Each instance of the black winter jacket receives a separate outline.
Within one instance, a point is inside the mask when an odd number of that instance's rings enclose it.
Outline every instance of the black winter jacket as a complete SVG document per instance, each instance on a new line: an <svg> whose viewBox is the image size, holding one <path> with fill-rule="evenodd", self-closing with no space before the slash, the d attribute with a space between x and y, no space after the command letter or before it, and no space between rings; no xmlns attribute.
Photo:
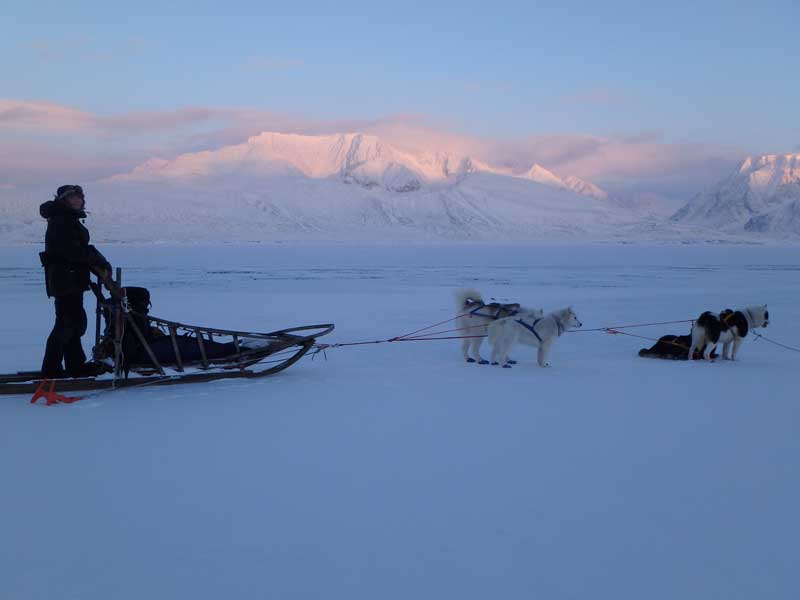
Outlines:
<svg viewBox="0 0 800 600"><path fill-rule="evenodd" d="M109 269L110 265L103 255L93 246L89 244L90 239L89 232L79 220L87 216L83 211L76 211L58 201L47 201L40 206L40 213L48 222L45 240L45 252L40 254L46 277L46 287L48 296L62 296L84 292L89 289L90 271L92 267Z"/></svg>

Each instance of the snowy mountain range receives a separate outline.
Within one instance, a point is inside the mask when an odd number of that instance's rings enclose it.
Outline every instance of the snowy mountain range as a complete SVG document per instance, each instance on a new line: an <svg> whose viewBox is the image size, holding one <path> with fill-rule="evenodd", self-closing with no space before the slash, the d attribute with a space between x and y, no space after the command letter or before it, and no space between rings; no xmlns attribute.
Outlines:
<svg viewBox="0 0 800 600"><path fill-rule="evenodd" d="M671 222L699 225L731 233L745 232L781 238L800 236L800 154L773 154L746 158L737 170L710 190L699 194L671 217Z"/></svg>
<svg viewBox="0 0 800 600"><path fill-rule="evenodd" d="M488 164L474 157L434 149L415 151L398 148L376 136L357 133L310 135L264 132L241 143L212 150L182 154L172 159L152 158L128 171L85 185L93 234L98 241L255 241L305 239L332 240L387 240L676 239L715 239L723 237L800 237L800 155L773 155L748 158L737 172L709 192L697 196L673 216L669 206L645 195L640 199L611 195L596 185L573 175L559 175L537 163L523 170ZM40 241L44 224L38 213L38 203L52 196L52 190L0 190L0 240L14 242Z"/></svg>
<svg viewBox="0 0 800 600"><path fill-rule="evenodd" d="M468 156L434 150L411 152L396 147L375 136L355 133L316 136L265 132L242 143L207 151L183 154L171 159L152 158L131 170L86 186L93 231L104 240L128 241L222 239L227 240L314 239L506 239L606 237L621 224L634 224L642 216L614 202L602 189L575 176L561 177L537 164L521 172L484 163ZM42 223L36 219L29 200L18 195L0 207L0 234L5 228L15 238L40 239Z"/></svg>
<svg viewBox="0 0 800 600"><path fill-rule="evenodd" d="M372 135L349 133L318 136L265 132L240 144L228 146L218 150L184 154L173 160L150 159L130 172L108 178L113 182L191 181L199 178L289 176L318 179L337 178L346 183L354 183L369 189L378 187L391 192L414 192L426 187L455 185L471 173L486 173L529 180L550 187L602 199L608 198L606 192L594 185L575 176L560 177L536 163L523 173L516 173L509 169L492 166L467 156L443 152L426 151L414 153L400 150Z"/></svg>

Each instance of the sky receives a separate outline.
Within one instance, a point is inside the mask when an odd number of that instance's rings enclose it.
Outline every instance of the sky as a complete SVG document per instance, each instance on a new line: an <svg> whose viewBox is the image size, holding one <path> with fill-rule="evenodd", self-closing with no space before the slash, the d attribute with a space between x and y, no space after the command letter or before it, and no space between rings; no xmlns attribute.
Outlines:
<svg viewBox="0 0 800 600"><path fill-rule="evenodd" d="M722 2L348 2L166 2L152 3L0 1L5 25L0 44L0 186L36 177L29 159L41 158L46 172L98 173L125 167L150 155L166 156L237 140L265 126L296 130L366 128L371 124L408 122L452 135L504 142L553 139L656 140L672 153L705 151L708 160L722 162L745 154L800 151L800 123L795 114L800 101L796 37L800 6L797 0L750 3ZM66 129L64 114L83 114ZM31 106L50 115L31 118Z"/></svg>

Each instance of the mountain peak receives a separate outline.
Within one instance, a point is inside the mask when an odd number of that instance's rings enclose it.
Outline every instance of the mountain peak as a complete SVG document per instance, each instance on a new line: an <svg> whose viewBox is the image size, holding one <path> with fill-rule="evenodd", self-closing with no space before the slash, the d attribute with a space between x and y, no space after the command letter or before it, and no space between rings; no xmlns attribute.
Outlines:
<svg viewBox="0 0 800 600"><path fill-rule="evenodd" d="M537 182L556 187L565 187L561 178L538 163L535 163L522 175L526 178Z"/></svg>
<svg viewBox="0 0 800 600"><path fill-rule="evenodd" d="M520 177L550 187L599 198L608 196L599 188L576 177L562 178L537 163L521 175L516 175L508 170L494 167L468 156L436 150L413 152L402 150L374 135L357 132L345 132L317 135L265 131L248 138L245 142L213 150L183 154L171 160L154 158L142 163L130 172L112 177L111 181L154 181L177 180L185 183L204 178L228 178L243 180L271 176L305 177L314 179L335 178L345 183L355 183L367 188L380 187L389 191L406 192L418 190L424 186L457 184L472 173L483 172L508 177Z"/></svg>
<svg viewBox="0 0 800 600"><path fill-rule="evenodd" d="M790 154L749 155L732 174L709 191L696 196L672 217L673 221L696 223L734 231L745 231L761 233L775 233L781 235L796 235L800 230L800 154Z"/></svg>
<svg viewBox="0 0 800 600"><path fill-rule="evenodd" d="M800 154L767 154L756 156L749 156L742 163L737 172L733 174L729 180L731 186L735 188L743 186L756 198L760 200L773 196L782 188L800 183Z"/></svg>
<svg viewBox="0 0 800 600"><path fill-rule="evenodd" d="M522 174L522 177L541 184L560 189L567 190L581 195L593 197L599 199L605 199L609 196L605 191L593 184L573 175L567 176L562 178L538 163L534 163L527 171Z"/></svg>

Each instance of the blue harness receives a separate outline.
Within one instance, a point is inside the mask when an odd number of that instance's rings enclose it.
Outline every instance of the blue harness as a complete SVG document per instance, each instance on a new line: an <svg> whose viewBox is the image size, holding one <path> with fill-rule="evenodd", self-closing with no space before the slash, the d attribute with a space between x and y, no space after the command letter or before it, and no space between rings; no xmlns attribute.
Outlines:
<svg viewBox="0 0 800 600"><path fill-rule="evenodd" d="M494 320L498 320L500 317L500 313L503 308L503 305L497 305L497 309L495 314L486 314L478 312L485 308L491 307L492 305L481 304L477 307L468 313L471 315L478 316ZM519 311L509 311L508 317L517 315Z"/></svg>
<svg viewBox="0 0 800 600"><path fill-rule="evenodd" d="M540 335L536 332L535 327L543 318L535 320L531 325L527 323L521 319L514 320L521 325L533 334L541 344L543 340ZM558 330L558 335L559 337L565 332L565 328L559 319L554 316L552 318L556 323Z"/></svg>
<svg viewBox="0 0 800 600"><path fill-rule="evenodd" d="M537 319L531 324L527 323L521 319L516 319L515 321L531 332L537 339L542 344L542 339L538 333L536 332L535 327L542 319Z"/></svg>

